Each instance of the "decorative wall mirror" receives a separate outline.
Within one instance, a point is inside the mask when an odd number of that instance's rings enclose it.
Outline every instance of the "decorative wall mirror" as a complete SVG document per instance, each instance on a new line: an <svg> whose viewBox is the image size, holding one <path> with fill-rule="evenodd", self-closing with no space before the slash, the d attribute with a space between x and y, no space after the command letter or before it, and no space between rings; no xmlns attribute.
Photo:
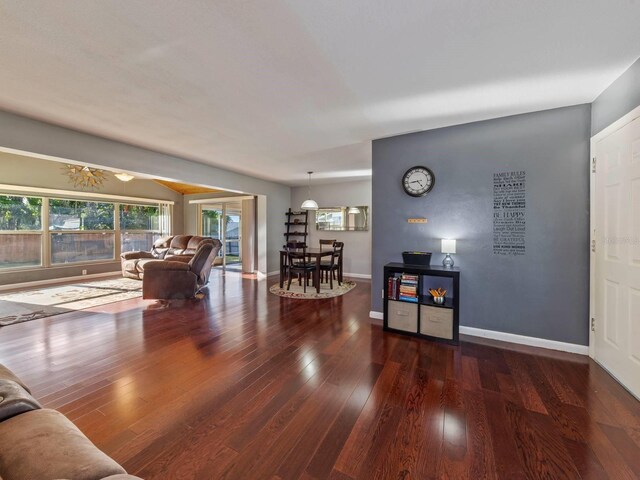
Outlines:
<svg viewBox="0 0 640 480"><path fill-rule="evenodd" d="M319 208L316 212L316 229L324 231L368 231L368 206L343 206L341 207L325 207Z"/></svg>

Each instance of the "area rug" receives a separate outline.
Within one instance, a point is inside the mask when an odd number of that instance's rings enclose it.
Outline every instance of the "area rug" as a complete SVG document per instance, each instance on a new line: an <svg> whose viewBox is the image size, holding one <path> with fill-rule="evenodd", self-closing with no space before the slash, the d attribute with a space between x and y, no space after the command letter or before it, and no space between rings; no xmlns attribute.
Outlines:
<svg viewBox="0 0 640 480"><path fill-rule="evenodd" d="M112 279L55 286L0 295L0 327L51 316L71 311L80 310L141 296L142 282L137 280L125 278Z"/></svg>
<svg viewBox="0 0 640 480"><path fill-rule="evenodd" d="M334 282L334 288L330 289L328 283L320 283L320 293L317 293L315 288L311 286L307 286L307 291L305 294L302 287L304 286L298 285L297 280L291 283L291 289L287 291L286 282L283 288L280 288L278 283L270 287L270 293L286 298L305 299L319 299L330 298L340 296L345 294L352 290L356 285L356 283L352 281L343 281L340 287L337 282Z"/></svg>

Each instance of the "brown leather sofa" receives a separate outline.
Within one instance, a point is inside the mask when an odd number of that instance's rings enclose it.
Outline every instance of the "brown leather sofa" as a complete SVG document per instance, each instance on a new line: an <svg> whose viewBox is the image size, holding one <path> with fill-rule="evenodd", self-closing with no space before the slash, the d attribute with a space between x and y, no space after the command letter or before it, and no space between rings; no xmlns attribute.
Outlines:
<svg viewBox="0 0 640 480"><path fill-rule="evenodd" d="M29 389L18 377L5 367L0 364L0 479L11 480L48 480L59 479L82 480L141 480L137 477L129 475L120 465L101 451L70 421L62 414L54 410L45 409L32 397Z"/></svg>
<svg viewBox="0 0 640 480"><path fill-rule="evenodd" d="M200 244L214 241L209 237L185 235L177 235L175 236L163 237L155 241L150 252L141 251L121 253L121 263L122 273L124 277L142 280L144 276L145 265L150 261L159 260L171 260L188 261L192 258Z"/></svg>
<svg viewBox="0 0 640 480"><path fill-rule="evenodd" d="M166 300L192 298L208 283L213 262L222 246L221 241L212 238L210 242L202 242L193 256L179 255L165 258L165 260L150 260L145 263L144 268L145 274L143 278L143 298Z"/></svg>

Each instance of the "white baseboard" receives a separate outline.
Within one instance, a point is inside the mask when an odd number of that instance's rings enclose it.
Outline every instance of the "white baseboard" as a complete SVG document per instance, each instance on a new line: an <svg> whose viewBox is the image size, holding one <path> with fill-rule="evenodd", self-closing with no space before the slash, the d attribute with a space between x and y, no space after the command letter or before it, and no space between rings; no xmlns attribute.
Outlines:
<svg viewBox="0 0 640 480"><path fill-rule="evenodd" d="M587 346L562 342L507 333L464 326L460 326L460 333L468 335L512 343L548 349L562 351L584 355L589 355L589 347ZM383 312L373 311L369 312L369 318L384 320Z"/></svg>
<svg viewBox="0 0 640 480"><path fill-rule="evenodd" d="M562 351L584 355L588 355L589 351L589 347L587 346L550 340L533 337L476 328L472 327L460 326L460 333L468 335L519 344L548 349Z"/></svg>
<svg viewBox="0 0 640 480"><path fill-rule="evenodd" d="M371 279L371 274L367 274L351 273L346 273L347 272L343 273L343 277L356 278Z"/></svg>
<svg viewBox="0 0 640 480"><path fill-rule="evenodd" d="M272 271L267 273L267 277L276 276L274 275L279 275L280 271Z"/></svg>
<svg viewBox="0 0 640 480"><path fill-rule="evenodd" d="M111 272L107 272L76 276L64 277L28 282L0 285L0 291L12 290L16 289L36 287L38 286L80 281L88 280L118 275L122 273L118 270Z"/></svg>

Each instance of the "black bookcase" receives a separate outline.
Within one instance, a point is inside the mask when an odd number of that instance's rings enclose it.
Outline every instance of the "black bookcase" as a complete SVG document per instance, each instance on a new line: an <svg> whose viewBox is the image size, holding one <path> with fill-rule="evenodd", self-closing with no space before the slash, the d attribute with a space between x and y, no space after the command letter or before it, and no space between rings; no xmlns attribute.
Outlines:
<svg viewBox="0 0 640 480"><path fill-rule="evenodd" d="M308 210L297 211L293 211L290 207L285 214L286 216L286 223L285 221L286 230L284 234L285 238L285 244L293 241L307 243L308 229Z"/></svg>
<svg viewBox="0 0 640 480"><path fill-rule="evenodd" d="M390 263L384 266L384 329L390 331L457 345L459 341L459 329L460 269L456 267L452 268L445 268L441 266L427 266L409 265L401 263ZM406 301L400 299L390 298L389 283L390 278L402 276L402 274L413 275L417 276L417 302ZM435 304L428 290L439 286L447 290L444 304Z"/></svg>

